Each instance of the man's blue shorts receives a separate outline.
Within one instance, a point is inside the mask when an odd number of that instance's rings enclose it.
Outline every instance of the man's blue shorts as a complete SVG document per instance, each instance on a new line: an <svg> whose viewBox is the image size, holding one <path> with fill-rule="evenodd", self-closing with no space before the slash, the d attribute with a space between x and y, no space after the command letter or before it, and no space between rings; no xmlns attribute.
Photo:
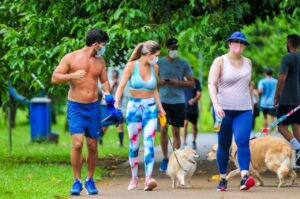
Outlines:
<svg viewBox="0 0 300 199"><path fill-rule="evenodd" d="M81 103L68 100L67 105L67 117L69 126L69 130L71 134L83 134L87 137L94 138L98 138L99 134L100 134L101 120L101 116L99 103L98 101L91 103Z"/></svg>

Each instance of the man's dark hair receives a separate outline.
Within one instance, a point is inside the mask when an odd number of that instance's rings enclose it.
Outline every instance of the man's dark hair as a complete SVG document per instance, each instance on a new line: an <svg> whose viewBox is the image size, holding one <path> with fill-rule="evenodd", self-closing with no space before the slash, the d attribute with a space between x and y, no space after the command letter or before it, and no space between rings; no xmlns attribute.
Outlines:
<svg viewBox="0 0 300 199"><path fill-rule="evenodd" d="M289 45L295 48L298 48L300 44L300 39L299 35L295 34L292 34L287 36L287 41Z"/></svg>
<svg viewBox="0 0 300 199"><path fill-rule="evenodd" d="M272 76L273 72L271 69L266 69L265 72L266 75L271 76Z"/></svg>
<svg viewBox="0 0 300 199"><path fill-rule="evenodd" d="M104 42L108 42L109 40L108 34L105 32L99 29L92 29L90 30L89 30L87 35L86 38L86 46L90 46L95 43L97 42L99 43Z"/></svg>

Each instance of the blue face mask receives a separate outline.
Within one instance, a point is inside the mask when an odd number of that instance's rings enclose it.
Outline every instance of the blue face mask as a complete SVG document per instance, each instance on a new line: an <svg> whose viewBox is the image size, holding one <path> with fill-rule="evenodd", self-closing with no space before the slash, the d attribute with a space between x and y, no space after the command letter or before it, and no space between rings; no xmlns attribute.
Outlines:
<svg viewBox="0 0 300 199"><path fill-rule="evenodd" d="M97 50L96 55L104 56L103 55L105 54L106 46L102 46L101 49Z"/></svg>

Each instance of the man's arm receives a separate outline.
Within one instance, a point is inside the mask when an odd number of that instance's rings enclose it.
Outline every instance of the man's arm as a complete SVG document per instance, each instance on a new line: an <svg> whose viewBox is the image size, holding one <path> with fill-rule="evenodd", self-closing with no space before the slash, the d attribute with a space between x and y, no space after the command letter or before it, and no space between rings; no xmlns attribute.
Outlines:
<svg viewBox="0 0 300 199"><path fill-rule="evenodd" d="M166 83L168 84L179 87L191 87L191 88L195 87L195 85L194 78L191 76L185 78L188 80L176 80L172 79L168 82Z"/></svg>
<svg viewBox="0 0 300 199"><path fill-rule="evenodd" d="M69 61L70 58L71 60L71 56L72 55L68 54L64 56L57 67L53 72L51 82L55 84L58 84L67 82L73 79L81 79L86 75L86 71L82 70L79 70L73 73L68 73L70 68Z"/></svg>
<svg viewBox="0 0 300 199"><path fill-rule="evenodd" d="M62 58L57 67L53 72L51 82L54 84L59 84L67 82L74 79L82 79L86 75L86 71L82 70L79 70L73 73L68 73L70 69L69 59L71 59L71 55L69 53Z"/></svg>
<svg viewBox="0 0 300 199"><path fill-rule="evenodd" d="M111 89L108 79L107 75L106 66L105 62L103 58L100 58L101 63L103 66L102 70L99 76L100 81L102 85L103 94L106 95L110 94L111 90Z"/></svg>
<svg viewBox="0 0 300 199"><path fill-rule="evenodd" d="M285 74L280 74L278 78L278 81L275 94L274 99L274 107L276 107L278 103L278 99L280 94L282 91L284 87L285 82L287 75Z"/></svg>

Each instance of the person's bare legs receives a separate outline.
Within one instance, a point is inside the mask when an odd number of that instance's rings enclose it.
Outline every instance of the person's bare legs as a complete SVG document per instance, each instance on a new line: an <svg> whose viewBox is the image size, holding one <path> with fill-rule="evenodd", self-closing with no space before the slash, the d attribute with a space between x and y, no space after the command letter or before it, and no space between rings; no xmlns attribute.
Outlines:
<svg viewBox="0 0 300 199"><path fill-rule="evenodd" d="M268 114L263 114L264 122L264 128L267 128L268 126Z"/></svg>
<svg viewBox="0 0 300 199"><path fill-rule="evenodd" d="M86 138L87 142L88 153L87 160L87 177L88 179L93 178L94 173L97 161L98 156L97 145L97 139L88 138L88 137Z"/></svg>
<svg viewBox="0 0 300 199"><path fill-rule="evenodd" d="M164 158L168 158L168 133L167 135L168 131L168 124L167 124L163 127L161 127L160 138L160 142L162 150L162 151Z"/></svg>
<svg viewBox="0 0 300 199"><path fill-rule="evenodd" d="M75 179L79 179L81 178L81 174L82 162L83 161L82 156L83 138L83 134L73 134L72 137L72 145L71 158L71 162L73 170L74 177Z"/></svg>
<svg viewBox="0 0 300 199"><path fill-rule="evenodd" d="M120 145L121 146L123 146L124 132L123 127L123 123L120 123L117 128L118 130L118 134Z"/></svg>
<svg viewBox="0 0 300 199"><path fill-rule="evenodd" d="M292 138L293 139L294 138L293 134L288 130L288 125L279 125L278 128L279 131L284 138L290 142Z"/></svg>
<svg viewBox="0 0 300 199"><path fill-rule="evenodd" d="M180 134L180 127L176 127L172 126L173 140L173 145L174 149L179 149L181 145Z"/></svg>
<svg viewBox="0 0 300 199"><path fill-rule="evenodd" d="M183 139L183 144L186 145L187 145L186 139L187 137L188 121L189 120L185 120L184 123Z"/></svg>
<svg viewBox="0 0 300 199"><path fill-rule="evenodd" d="M296 138L299 143L300 141L300 125L295 123L295 124L292 125L293 133L294 137Z"/></svg>
<svg viewBox="0 0 300 199"><path fill-rule="evenodd" d="M197 125L197 123L195 124L192 123L192 127L193 137L193 141L196 142L198 130Z"/></svg>

